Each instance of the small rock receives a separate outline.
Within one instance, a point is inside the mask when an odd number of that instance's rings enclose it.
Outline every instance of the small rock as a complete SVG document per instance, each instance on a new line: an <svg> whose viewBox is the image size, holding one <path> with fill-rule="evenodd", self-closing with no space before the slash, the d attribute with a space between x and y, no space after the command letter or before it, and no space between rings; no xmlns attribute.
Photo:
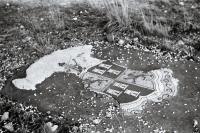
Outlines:
<svg viewBox="0 0 200 133"><path fill-rule="evenodd" d="M112 113L109 111L110 112L106 112L106 116L107 118L111 118L112 117Z"/></svg>
<svg viewBox="0 0 200 133"><path fill-rule="evenodd" d="M108 43L109 42L114 42L115 38L115 36L111 33L106 35Z"/></svg>
<svg viewBox="0 0 200 133"><path fill-rule="evenodd" d="M133 47L129 44L125 45L125 47L129 49L129 48ZM129 54L129 51L128 52Z"/></svg>
<svg viewBox="0 0 200 133"><path fill-rule="evenodd" d="M73 20L75 20L75 21L79 19L76 17L74 17Z"/></svg>
<svg viewBox="0 0 200 133"><path fill-rule="evenodd" d="M101 122L101 119L97 119L93 120L93 123L97 125Z"/></svg>
<svg viewBox="0 0 200 133"><path fill-rule="evenodd" d="M185 43L181 40L180 39L177 43L177 45L184 45Z"/></svg>
<svg viewBox="0 0 200 133"><path fill-rule="evenodd" d="M3 127L6 129L11 132L15 131L14 130L13 125L11 122L7 124Z"/></svg>
<svg viewBox="0 0 200 133"><path fill-rule="evenodd" d="M184 2L180 2L178 3L182 6L184 6Z"/></svg>
<svg viewBox="0 0 200 133"><path fill-rule="evenodd" d="M123 45L125 42L125 41L121 39L118 41L119 45Z"/></svg>
<svg viewBox="0 0 200 133"><path fill-rule="evenodd" d="M20 25L20 29L24 29L24 26L22 25Z"/></svg>
<svg viewBox="0 0 200 133"><path fill-rule="evenodd" d="M195 54L194 58L199 61L200 59L200 52L199 52Z"/></svg>
<svg viewBox="0 0 200 133"><path fill-rule="evenodd" d="M44 127L46 129L44 130L48 132L46 133L55 133L57 131L58 127L58 125L53 125L53 123L49 122L47 123L46 123Z"/></svg>
<svg viewBox="0 0 200 133"><path fill-rule="evenodd" d="M9 112L4 112L4 113L1 118L1 121L4 121L8 119L9 117Z"/></svg>
<svg viewBox="0 0 200 133"><path fill-rule="evenodd" d="M132 40L134 40L134 42L138 42L139 39L136 37Z"/></svg>
<svg viewBox="0 0 200 133"><path fill-rule="evenodd" d="M197 127L198 126L198 122L195 118L193 121L193 127Z"/></svg>
<svg viewBox="0 0 200 133"><path fill-rule="evenodd" d="M44 18L40 18L40 21L44 21Z"/></svg>
<svg viewBox="0 0 200 133"><path fill-rule="evenodd" d="M30 41L32 38L29 36L28 35L25 39L26 41Z"/></svg>
<svg viewBox="0 0 200 133"><path fill-rule="evenodd" d="M76 133L77 131L78 133L79 127L75 126L74 127L73 125L72 131Z"/></svg>
<svg viewBox="0 0 200 133"><path fill-rule="evenodd" d="M106 128L105 132L111 132L112 133L114 129L115 128Z"/></svg>

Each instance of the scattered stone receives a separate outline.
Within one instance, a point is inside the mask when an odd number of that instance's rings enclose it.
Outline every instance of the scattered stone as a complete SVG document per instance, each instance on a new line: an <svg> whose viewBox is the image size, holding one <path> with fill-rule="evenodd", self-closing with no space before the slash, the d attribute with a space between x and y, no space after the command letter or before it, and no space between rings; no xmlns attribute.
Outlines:
<svg viewBox="0 0 200 133"><path fill-rule="evenodd" d="M111 132L112 133L114 129L113 127L111 128L106 128L105 132Z"/></svg>
<svg viewBox="0 0 200 133"><path fill-rule="evenodd" d="M183 3L182 1L178 3L182 6L184 6L184 2Z"/></svg>
<svg viewBox="0 0 200 133"><path fill-rule="evenodd" d="M41 21L44 21L44 18L40 18Z"/></svg>
<svg viewBox="0 0 200 133"><path fill-rule="evenodd" d="M118 42L119 45L122 45L126 42L124 40L120 39Z"/></svg>
<svg viewBox="0 0 200 133"><path fill-rule="evenodd" d="M197 52L195 56L194 55L195 60L200 61L200 52Z"/></svg>
<svg viewBox="0 0 200 133"><path fill-rule="evenodd" d="M20 25L20 29L24 29L24 26L22 25Z"/></svg>
<svg viewBox="0 0 200 133"><path fill-rule="evenodd" d="M6 6L10 6L10 3L6 3Z"/></svg>
<svg viewBox="0 0 200 133"><path fill-rule="evenodd" d="M76 17L74 17L73 20L75 20L75 21L79 19Z"/></svg>
<svg viewBox="0 0 200 133"><path fill-rule="evenodd" d="M94 120L93 119L93 123L97 125L102 121L102 120L98 118Z"/></svg>
<svg viewBox="0 0 200 133"><path fill-rule="evenodd" d="M11 122L9 123L5 125L4 124L4 128L11 132L15 131L14 130L13 124Z"/></svg>
<svg viewBox="0 0 200 133"><path fill-rule="evenodd" d="M79 127L75 126L73 126L72 131L75 133L77 133L79 129Z"/></svg>
<svg viewBox="0 0 200 133"><path fill-rule="evenodd" d="M114 36L111 32L110 34L107 34L106 38L107 36L107 41L110 42L114 42L115 37Z"/></svg>
<svg viewBox="0 0 200 133"><path fill-rule="evenodd" d="M44 127L45 131L47 131L47 133L56 133L57 129L58 129L58 125L53 125L53 123L49 122L47 122Z"/></svg>
<svg viewBox="0 0 200 133"><path fill-rule="evenodd" d="M198 122L195 118L193 121L193 127L197 127L198 126Z"/></svg>
<svg viewBox="0 0 200 133"><path fill-rule="evenodd" d="M9 119L9 112L4 112L4 113L1 118L1 121L5 121L5 120Z"/></svg>
<svg viewBox="0 0 200 133"><path fill-rule="evenodd" d="M193 5L190 7L193 9L197 8Z"/></svg>
<svg viewBox="0 0 200 133"><path fill-rule="evenodd" d="M138 42L139 40L137 37L133 39L135 41L133 42Z"/></svg>
<svg viewBox="0 0 200 133"><path fill-rule="evenodd" d="M107 118L111 118L112 117L112 113L109 111L110 112L106 112L106 116Z"/></svg>
<svg viewBox="0 0 200 133"><path fill-rule="evenodd" d="M177 45L184 45L185 43L181 40L180 39L177 43Z"/></svg>

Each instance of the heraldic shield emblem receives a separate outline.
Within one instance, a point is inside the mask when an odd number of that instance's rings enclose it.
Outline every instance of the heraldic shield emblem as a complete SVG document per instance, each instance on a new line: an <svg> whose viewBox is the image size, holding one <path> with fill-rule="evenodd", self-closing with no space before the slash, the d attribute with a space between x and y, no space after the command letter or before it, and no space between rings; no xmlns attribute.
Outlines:
<svg viewBox="0 0 200 133"><path fill-rule="evenodd" d="M137 113L137 112L142 110L145 104L149 101L159 102L165 99L175 95L177 92L176 87L174 83L171 79L172 79L172 73L170 70L166 69L156 70L145 73L142 71L132 70L108 61L105 61L100 64L95 66L91 68L82 76L85 83L91 91L94 91L98 93L102 93L112 97L120 103L121 107L125 110L129 112L132 112Z"/></svg>

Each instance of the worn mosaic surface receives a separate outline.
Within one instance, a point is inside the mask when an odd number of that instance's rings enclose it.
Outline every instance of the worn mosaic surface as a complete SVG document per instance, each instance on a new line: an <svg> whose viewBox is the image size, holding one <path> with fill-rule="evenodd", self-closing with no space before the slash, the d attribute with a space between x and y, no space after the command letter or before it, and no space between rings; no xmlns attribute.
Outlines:
<svg viewBox="0 0 200 133"><path fill-rule="evenodd" d="M25 78L12 80L15 86L20 89L32 90L36 89L36 85L42 82L56 72L60 72L73 73L80 77L83 80L85 87L95 92L107 95L109 97L113 97L121 106L124 111L133 113L141 111L145 106L148 101L160 102L164 99L170 98L171 96L175 96L177 92L177 80L172 77L173 72L169 69L164 68L162 69L154 70L144 73L146 72L131 69L108 61L98 59L91 56L91 46L80 46L78 47L70 48L65 50L61 50L53 53L42 58L36 62L27 69L27 75Z"/></svg>

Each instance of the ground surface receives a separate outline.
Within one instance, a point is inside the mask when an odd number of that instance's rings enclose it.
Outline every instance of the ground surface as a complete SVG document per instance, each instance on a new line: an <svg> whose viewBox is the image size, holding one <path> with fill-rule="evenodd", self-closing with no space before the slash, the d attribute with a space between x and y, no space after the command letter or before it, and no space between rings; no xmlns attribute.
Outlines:
<svg viewBox="0 0 200 133"><path fill-rule="evenodd" d="M63 132L70 129L75 130L70 127L76 127L84 131L101 131L99 132L107 131L132 133L133 132L172 132L189 133L194 131L193 120L200 121L199 92L200 84L199 45L198 45L200 37L199 30L178 31L173 34L170 39L164 39L164 41L158 37L147 36L128 32L123 34L115 32L115 40L109 40L110 33L106 32L104 26L108 20L104 15L92 9L79 6L67 9L60 10L60 12L65 14L64 22L55 20L53 23L48 16L48 8L42 7L33 8L20 6L13 4L1 4L0 7L0 30L0 53L1 61L0 80L2 92L12 99L25 104L29 103L34 105L44 112L49 110L54 114L60 114L66 110L63 117L67 117L70 122L66 124L60 120L49 119L46 115L37 116L38 121L34 120L30 121L38 125L35 127L26 127L27 131L33 131L37 132L40 126L46 122L51 121L63 128ZM72 74L60 73L56 73L50 78L46 79L43 84L38 85L38 90L30 92L18 90L12 93L15 88L11 83L12 79L24 77L26 68L39 58L55 50L67 48L73 46L84 45L89 44L93 45L94 54L97 58L115 61L116 63L126 65L132 69L141 70L146 72L152 70L163 68L168 68L175 72L173 76L179 80L179 84L178 95L169 100L158 103L149 103L147 107L138 115L124 116L115 100L107 98L101 95L88 91L82 90L83 86L82 80ZM12 122L16 132L20 132L22 122L17 120L20 115L16 116L11 113L11 117L5 121L1 121L1 125L5 126L8 123ZM0 115L7 111L14 112L19 103L13 103L3 98L1 104L2 108ZM53 86L48 86L46 82L55 82L57 90ZM126 41L123 43L116 43L121 39ZM195 3L197 11L199 10L199 4ZM131 45L135 47L128 49L126 47ZM60 104L67 105L60 109ZM22 123L25 125L30 125L27 119L27 123ZM70 126L67 128L63 127L64 124ZM64 92L71 95L62 95ZM6 127L0 130L7 131ZM190 45L194 51L189 50ZM172 43L175 48L171 49ZM45 90L49 87L49 91ZM78 104L81 100L82 104ZM20 106L18 110L22 110ZM20 113L16 110L16 114ZM108 51L111 51L110 55Z"/></svg>

